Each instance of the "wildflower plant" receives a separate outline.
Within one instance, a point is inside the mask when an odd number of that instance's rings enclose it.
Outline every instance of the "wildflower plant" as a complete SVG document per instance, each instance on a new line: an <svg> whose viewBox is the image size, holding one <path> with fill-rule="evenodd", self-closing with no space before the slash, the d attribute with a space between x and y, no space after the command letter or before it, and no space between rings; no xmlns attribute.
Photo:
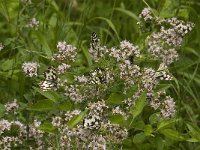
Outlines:
<svg viewBox="0 0 200 150"><path fill-rule="evenodd" d="M24 84L29 84L31 90L19 95L23 102L14 99L14 101L5 103L2 107L4 114L0 120L0 149L46 149L50 150L80 149L102 150L117 149L127 149L131 146L137 147L143 142L147 142L164 143L171 138L182 141L189 140L176 131L174 123L178 120L177 102L176 97L170 94L169 89L174 81L173 73L169 67L179 60L179 50L186 36L191 32L195 25L191 22L187 22L176 18L166 18L158 17L154 11L150 8L144 8L139 15L138 26L141 31L147 32L140 42L126 40L122 40L116 46L107 46L102 42L100 37L96 32L92 32L89 39L85 39L89 43L86 51L81 47L61 39L52 44L54 48L53 53L50 53L47 44L40 47L45 47L46 52L38 57L34 57L29 61L24 61L20 67L23 78L21 82ZM44 33L45 26L42 20L38 21L35 17L28 17L31 18L24 27L29 29L30 35L35 38L33 33L43 40L40 30ZM28 8L33 6L34 2L27 0L21 0L23 7ZM83 52L88 62L88 65L77 63L83 54ZM33 51L28 51L32 56ZM19 90L27 91L19 87ZM0 44L3 50L3 44Z"/></svg>
<svg viewBox="0 0 200 150"><path fill-rule="evenodd" d="M136 117L143 111L144 107L150 107L154 110L156 115L159 120L175 117L176 113L176 104L174 99L163 90L157 89L162 82L168 82L174 79L168 68L168 66L178 59L178 53L175 49L180 46L185 35L191 31L194 26L193 23L181 21L176 18L164 19L154 16L149 8L145 8L139 16L140 20L139 25L140 27L148 21L157 25L157 30L153 32L145 39L146 45L143 49L126 40L120 42L120 46L108 48L102 45L97 33L92 33L90 47L88 51L93 62L92 66L82 74L74 74L72 66L76 59L77 52L77 48L68 44L64 41L57 43L57 51L53 56L51 60L56 62L56 66L50 66L44 73L44 80L39 84L42 91L54 90L64 94L63 98L76 108L66 112L61 111L53 117L51 123L59 135L59 144L62 149L76 147L88 149L107 149L111 143L122 144L130 135L128 134L134 123ZM141 65L144 57L150 57L153 61L158 62L157 68L147 65ZM70 83L67 78L59 78L69 73L73 74ZM36 75L36 67L28 71L29 74L34 71L31 76ZM120 123L115 119L118 117L122 118ZM26 64L22 67L27 74Z"/></svg>

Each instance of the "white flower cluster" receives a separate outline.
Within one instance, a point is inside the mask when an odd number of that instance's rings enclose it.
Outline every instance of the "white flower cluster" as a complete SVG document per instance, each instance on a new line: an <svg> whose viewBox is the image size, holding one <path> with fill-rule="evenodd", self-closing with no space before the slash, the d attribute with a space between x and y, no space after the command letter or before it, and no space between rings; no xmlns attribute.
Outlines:
<svg viewBox="0 0 200 150"><path fill-rule="evenodd" d="M28 139L27 138L34 140L33 144L36 149L40 150L44 149L44 142L43 140L44 132L38 129L40 122L35 120L34 123L35 124L29 124L28 126L29 130L27 130L27 125L21 121L17 120L11 120L10 116L8 120L4 119L0 119L0 149L16 149L24 146L24 143L26 143ZM18 108L18 105L15 99L13 102L7 103L5 105L6 111L10 112L12 111L16 112ZM6 113L4 117L6 118L7 115L10 115L10 114L11 113ZM18 118L17 114L15 112L14 114L15 118Z"/></svg>
<svg viewBox="0 0 200 150"><path fill-rule="evenodd" d="M81 103L92 98L98 99L104 93L108 87L109 84L112 83L113 79L112 74L109 70L100 68L98 68L93 70L92 70L88 73L90 74L79 76L74 76L75 82L75 84L67 85L65 87L65 95L67 96L73 101L77 103Z"/></svg>
<svg viewBox="0 0 200 150"><path fill-rule="evenodd" d="M26 75L30 77L37 76L38 67L40 67L40 65L38 63L34 62L25 62L24 64L23 62L22 69L23 71Z"/></svg>
<svg viewBox="0 0 200 150"><path fill-rule="evenodd" d="M124 63L120 64L119 63L120 74L120 78L125 81L125 84L128 85L128 84L131 85L135 84L136 79L141 75L140 71L140 67L137 65L132 65Z"/></svg>
<svg viewBox="0 0 200 150"><path fill-rule="evenodd" d="M15 100L9 103L5 104L5 106L7 113L14 112L12 113L16 113L17 108L18 110L19 104L18 106L17 101L18 100L14 99Z"/></svg>
<svg viewBox="0 0 200 150"><path fill-rule="evenodd" d="M109 54L112 57L116 58L118 62L122 62L127 64L131 64L132 63L130 59L131 57L135 58L133 57L140 57L140 51L138 46L133 46L133 44L128 41L124 40L126 41L121 41L120 44L120 48L111 48Z"/></svg>
<svg viewBox="0 0 200 150"><path fill-rule="evenodd" d="M36 18L32 18L28 23L26 26L26 27L31 28L37 30L39 26L39 22Z"/></svg>
<svg viewBox="0 0 200 150"><path fill-rule="evenodd" d="M153 19L152 12L150 8L144 8L140 14L139 17L141 20L143 17L144 21L152 20Z"/></svg>
<svg viewBox="0 0 200 150"><path fill-rule="evenodd" d="M31 139L35 139L35 146L38 150L42 150L44 147L44 141L42 140L43 138L44 133L32 125L29 125L29 131L27 131L27 126L21 122L19 121L11 121L3 119L1 119L0 122L0 149L15 149L21 147L19 146L24 146L24 143L26 143L28 139L26 138L27 136ZM7 134L4 134L5 133Z"/></svg>
<svg viewBox="0 0 200 150"><path fill-rule="evenodd" d="M75 61L76 53L77 55L76 49L77 51L76 47L74 47L71 45L67 45L65 41L61 42L58 42L57 47L58 53L54 54L54 55L52 59L53 60L60 61L71 60L73 62Z"/></svg>
<svg viewBox="0 0 200 150"><path fill-rule="evenodd" d="M73 102L79 103L83 102L87 99L89 95L86 95L89 93L86 93L86 89L85 85L76 84L74 85L68 85L65 87L65 91L66 91L65 95L71 99L69 100L75 101Z"/></svg>
<svg viewBox="0 0 200 150"><path fill-rule="evenodd" d="M71 66L65 63L60 64L57 68L58 75L59 74L64 74L67 70L71 68Z"/></svg>
<svg viewBox="0 0 200 150"><path fill-rule="evenodd" d="M162 102L161 115L166 118L171 117L173 117L175 114L176 110L175 106L175 102L174 102L173 98L169 97L171 96L166 96L166 97L163 103Z"/></svg>
<svg viewBox="0 0 200 150"><path fill-rule="evenodd" d="M149 21L153 24L157 24L160 28L158 32L154 32L147 38L148 44L148 52L155 58L163 59L161 60L167 65L169 65L174 62L178 60L178 54L175 48L178 46L180 46L183 40L184 36L190 32L194 27L194 23L188 22L182 21L184 20L179 20L176 18L162 19L158 17L155 17L151 16L152 12L149 8L145 8L140 15L140 17L144 22ZM141 25L141 21L139 24Z"/></svg>
<svg viewBox="0 0 200 150"><path fill-rule="evenodd" d="M155 94L151 93L149 93L150 97L149 98L149 105L155 110L159 109L160 111L161 116L165 118L174 117L174 116L176 112L175 104L174 99L169 96L166 96L166 92L164 91L160 91Z"/></svg>
<svg viewBox="0 0 200 150"><path fill-rule="evenodd" d="M166 19L166 20L176 31L177 32L183 37L191 31L192 31L193 27L194 29L195 24L191 22L187 22L187 23L182 20L178 20L177 18L169 18L171 19Z"/></svg>
<svg viewBox="0 0 200 150"><path fill-rule="evenodd" d="M106 150L106 145L111 142L116 143L121 143L123 139L127 139L128 133L126 129L121 127L117 124L115 124L111 123L108 119L108 110L107 112L108 107L103 99L102 101L93 102L89 103L86 109L88 110L88 114L84 119L82 123L73 128L69 128L66 123L68 121L74 116L79 115L81 111L77 110L69 112L68 112L63 115L64 117L57 116L53 118L52 123L59 131L61 148L65 149L67 148L69 149L73 147L72 142L71 144L72 141L76 142L77 147L81 147L85 149L94 149L98 150L100 149L104 149ZM100 130L105 131L103 132L99 132Z"/></svg>

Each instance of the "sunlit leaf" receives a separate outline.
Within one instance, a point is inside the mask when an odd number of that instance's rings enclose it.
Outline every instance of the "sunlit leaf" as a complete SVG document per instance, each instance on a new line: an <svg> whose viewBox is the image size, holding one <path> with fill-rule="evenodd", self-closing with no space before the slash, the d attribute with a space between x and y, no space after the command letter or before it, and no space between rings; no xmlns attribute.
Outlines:
<svg viewBox="0 0 200 150"><path fill-rule="evenodd" d="M153 131L153 129L151 125L146 125L144 131L145 136L151 136Z"/></svg>

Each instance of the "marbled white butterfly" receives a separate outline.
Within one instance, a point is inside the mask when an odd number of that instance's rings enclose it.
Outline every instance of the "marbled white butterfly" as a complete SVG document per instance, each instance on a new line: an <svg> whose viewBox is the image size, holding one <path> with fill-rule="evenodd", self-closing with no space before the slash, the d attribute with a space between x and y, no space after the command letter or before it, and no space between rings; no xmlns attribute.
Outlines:
<svg viewBox="0 0 200 150"><path fill-rule="evenodd" d="M91 44L90 45L92 48L93 49L98 51L100 46L100 40L95 32L94 31L91 35Z"/></svg>
<svg viewBox="0 0 200 150"><path fill-rule="evenodd" d="M43 80L40 84L40 88L44 91L51 90L56 90L57 88L57 84L58 80L56 70L53 66L50 66L47 71L44 72L44 78L45 76L44 82Z"/></svg>
<svg viewBox="0 0 200 150"><path fill-rule="evenodd" d="M107 82L107 74L106 70L105 70L102 68L98 67L98 68L91 72L90 73L91 79L91 83L94 84L99 84L97 85L103 84Z"/></svg>

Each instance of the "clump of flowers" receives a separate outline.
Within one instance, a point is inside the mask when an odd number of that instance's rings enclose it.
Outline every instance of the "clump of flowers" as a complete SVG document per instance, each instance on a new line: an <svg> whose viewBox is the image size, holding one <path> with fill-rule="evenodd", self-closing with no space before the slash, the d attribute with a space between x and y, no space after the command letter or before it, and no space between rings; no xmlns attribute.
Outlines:
<svg viewBox="0 0 200 150"><path fill-rule="evenodd" d="M139 16L140 19L144 19L144 21L152 20L153 18L152 12L150 8L144 8Z"/></svg>
<svg viewBox="0 0 200 150"><path fill-rule="evenodd" d="M69 60L73 62L75 61L76 53L77 55L76 47L71 46L73 45L69 45L64 41L62 42L58 42L57 47L58 53L54 54L53 58L52 59L52 60L57 61L62 61Z"/></svg>
<svg viewBox="0 0 200 150"><path fill-rule="evenodd" d="M57 68L58 75L59 74L64 74L67 70L71 68L71 66L65 63L60 64Z"/></svg>
<svg viewBox="0 0 200 150"><path fill-rule="evenodd" d="M18 110L19 104L18 106L17 101L15 98L14 101L11 102L6 104L5 107L7 112L10 112L8 113L12 112L16 113L17 108Z"/></svg>
<svg viewBox="0 0 200 150"><path fill-rule="evenodd" d="M38 67L40 67L40 65L38 63L34 62L25 62L24 64L23 62L22 69L23 71L26 75L30 77L37 76Z"/></svg>
<svg viewBox="0 0 200 150"><path fill-rule="evenodd" d="M25 143L29 143L27 142L32 141L29 145L31 147L33 147L40 150L44 149L45 143L43 140L44 132L38 129L38 121L35 121L32 125L32 123L27 125L22 121L16 118L19 118L19 114L17 113L19 106L17 103L17 102L16 98L14 101L10 102L9 102L4 105L6 109L6 114L5 112L4 118L9 118L7 119L0 119L0 148L3 149L13 149L22 148L26 149L28 147L25 147ZM14 116L16 119L11 120L10 116L12 112L13 115L14 113ZM27 130L27 126L28 128L30 130Z"/></svg>
<svg viewBox="0 0 200 150"><path fill-rule="evenodd" d="M174 98L169 97L171 96L166 96L162 104L161 113L162 116L166 118L170 117L175 115L176 110L175 107L175 103L173 99Z"/></svg>
<svg viewBox="0 0 200 150"><path fill-rule="evenodd" d="M179 20L176 18L174 18L162 19L158 17L153 17L151 9L147 8L145 8L140 15L140 20L139 24L142 25L144 20L144 22L149 21L153 24L155 24L160 27L158 32L154 32L150 35L149 35L147 39L148 47L148 51L152 56L153 58L157 59L161 59L164 64L169 65L174 62L178 60L178 54L176 50L176 48L180 46L182 42L184 37L194 28L194 23L188 22L182 21L184 20Z"/></svg>
<svg viewBox="0 0 200 150"><path fill-rule="evenodd" d="M39 26L39 22L36 18L32 18L28 23L26 26L26 27L31 28L37 30Z"/></svg>
<svg viewBox="0 0 200 150"><path fill-rule="evenodd" d="M73 128L67 127L66 123L75 116L79 115L81 112L80 110L76 110L69 112L64 113L64 115L60 115L53 118L52 120L52 124L58 129L61 136L60 139L61 139L60 144L63 149L69 148L69 149L73 147L73 145L71 145L72 141L76 141L76 147L79 148L81 147L87 149L106 149L106 143L112 142L115 143L119 143L128 136L128 132L127 132L126 128L121 127L117 124L115 124L111 123L108 119L108 110L107 112L108 107L105 102L104 100L95 102L88 104L87 108L86 108L88 112L87 116L83 119L82 123ZM59 116L64 116L62 117Z"/></svg>

